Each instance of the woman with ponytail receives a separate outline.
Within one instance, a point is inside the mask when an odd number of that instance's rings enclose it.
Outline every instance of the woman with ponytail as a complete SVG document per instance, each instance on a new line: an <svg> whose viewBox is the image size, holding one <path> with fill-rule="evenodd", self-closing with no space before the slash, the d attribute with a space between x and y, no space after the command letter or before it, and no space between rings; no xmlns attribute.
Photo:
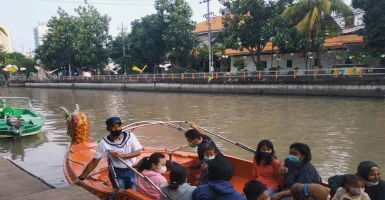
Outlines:
<svg viewBox="0 0 385 200"><path fill-rule="evenodd" d="M167 184L163 185L161 189L167 196L171 197L175 200L190 200L192 199L192 195L193 191L197 188L195 186L191 186L188 184L186 182L188 174L187 175L187 170L183 167L176 163L173 163L172 170L171 168L170 175L170 182ZM170 200L172 199L168 198L161 196L161 200Z"/></svg>
<svg viewBox="0 0 385 200"><path fill-rule="evenodd" d="M167 171L166 164L166 159L163 153L154 153L149 157L145 157L139 162L138 167L138 171L144 176L148 177L153 183L159 187L163 186L167 182L166 178L161 174L163 174ZM152 185L141 177L138 177L137 184L137 191L153 200L159 200L161 195L159 191Z"/></svg>

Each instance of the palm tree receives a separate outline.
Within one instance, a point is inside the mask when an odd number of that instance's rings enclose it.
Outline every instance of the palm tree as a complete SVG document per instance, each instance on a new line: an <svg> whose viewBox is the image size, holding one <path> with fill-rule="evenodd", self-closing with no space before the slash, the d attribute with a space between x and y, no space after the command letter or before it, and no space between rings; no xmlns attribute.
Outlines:
<svg viewBox="0 0 385 200"><path fill-rule="evenodd" d="M7 36L7 35L5 31L1 26L0 28L0 32L1 32Z"/></svg>
<svg viewBox="0 0 385 200"><path fill-rule="evenodd" d="M312 41L312 48L316 51L317 55L317 61L316 65L321 67L320 53L320 49L323 39L320 41L317 37L324 38L326 34L331 35L337 35L340 31L340 27L330 14L335 13L341 14L347 18L352 18L352 9L342 0L299 0L297 3L285 9L282 16L295 25L296 25L298 33L303 37L305 37Z"/></svg>

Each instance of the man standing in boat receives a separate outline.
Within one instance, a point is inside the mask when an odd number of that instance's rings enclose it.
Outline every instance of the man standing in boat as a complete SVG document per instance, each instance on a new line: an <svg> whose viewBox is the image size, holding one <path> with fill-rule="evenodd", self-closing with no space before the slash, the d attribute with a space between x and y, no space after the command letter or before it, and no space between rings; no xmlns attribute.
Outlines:
<svg viewBox="0 0 385 200"><path fill-rule="evenodd" d="M107 131L111 132L109 135L104 137L99 143L94 157L86 167L82 174L79 176L79 180L84 180L96 167L100 161L102 157L106 157L109 151L111 155L111 164L115 171L117 177L117 181L120 189L135 189L136 183L136 177L135 172L130 169L123 163L117 158L123 159L126 163L132 166L135 162L137 157L141 155L142 146L141 145L133 133L129 132L122 131L122 123L119 117L112 117L106 120Z"/></svg>

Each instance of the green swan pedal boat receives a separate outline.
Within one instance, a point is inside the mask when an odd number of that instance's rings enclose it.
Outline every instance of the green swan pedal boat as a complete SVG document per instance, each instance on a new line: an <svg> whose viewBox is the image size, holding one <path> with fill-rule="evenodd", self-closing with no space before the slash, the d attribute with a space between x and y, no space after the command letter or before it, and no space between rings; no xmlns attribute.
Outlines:
<svg viewBox="0 0 385 200"><path fill-rule="evenodd" d="M39 134L42 126L43 126L45 120L43 116L33 111L33 108L29 98L25 97L0 97L1 101L0 114L0 138L14 137L15 138L24 136L31 135ZM7 103L6 99L21 99L28 100L29 108L19 108L9 107Z"/></svg>

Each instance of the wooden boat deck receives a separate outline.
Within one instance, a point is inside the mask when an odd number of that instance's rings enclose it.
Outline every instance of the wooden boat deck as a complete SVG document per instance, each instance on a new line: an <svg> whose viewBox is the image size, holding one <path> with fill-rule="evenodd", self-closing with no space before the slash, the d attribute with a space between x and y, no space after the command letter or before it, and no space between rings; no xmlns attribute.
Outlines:
<svg viewBox="0 0 385 200"><path fill-rule="evenodd" d="M68 200L72 199L85 200L93 200L100 199L78 186L73 186L62 188L54 189L49 185L44 183L40 180L32 175L26 172L15 165L8 160L0 157L0 181L0 200L50 200L54 199L61 200Z"/></svg>

